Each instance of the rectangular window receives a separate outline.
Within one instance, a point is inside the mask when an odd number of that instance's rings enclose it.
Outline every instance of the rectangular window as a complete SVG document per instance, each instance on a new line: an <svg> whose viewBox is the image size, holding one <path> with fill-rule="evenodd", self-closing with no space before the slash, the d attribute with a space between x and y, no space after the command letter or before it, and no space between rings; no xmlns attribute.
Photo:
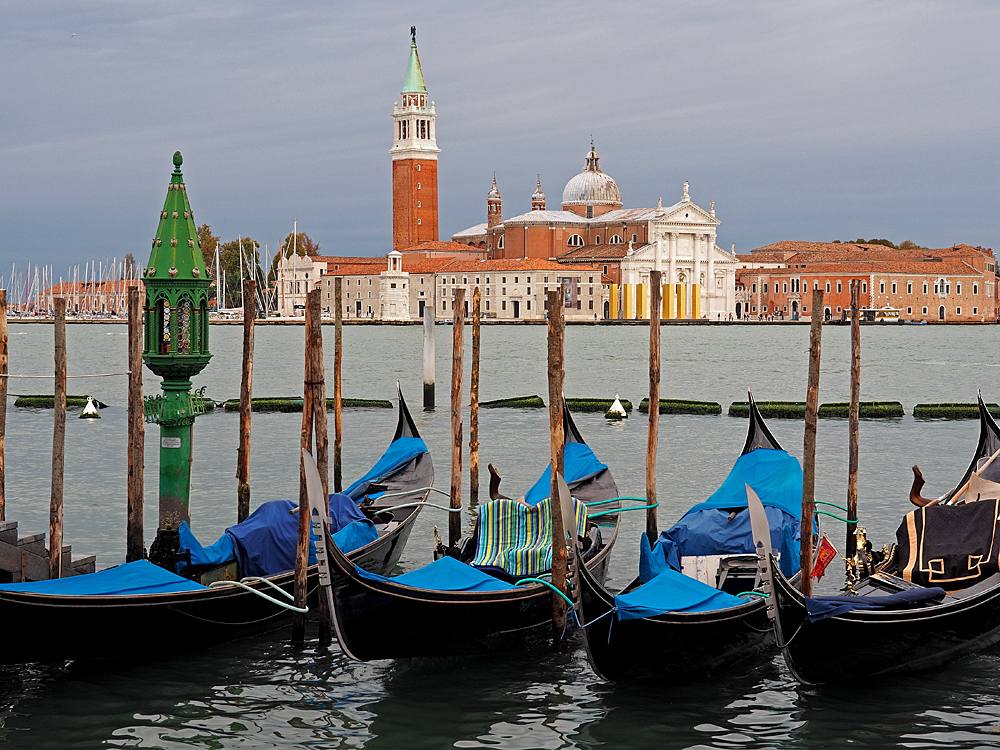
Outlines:
<svg viewBox="0 0 1000 750"><path fill-rule="evenodd" d="M977 307L973 307L973 315L977 315L978 313L978 309Z"/></svg>
<svg viewBox="0 0 1000 750"><path fill-rule="evenodd" d="M956 283L956 293L957 295L961 295L961 283L959 282L960 283Z"/></svg>
<svg viewBox="0 0 1000 750"><path fill-rule="evenodd" d="M506 302L505 300L500 304L502 305L501 309L504 310L506 310Z"/></svg>
<svg viewBox="0 0 1000 750"><path fill-rule="evenodd" d="M468 282L467 277L463 277L463 284L467 284Z"/></svg>
<svg viewBox="0 0 1000 750"><path fill-rule="evenodd" d="M891 287L892 294L896 294L897 292L897 284L896 282L892 282Z"/></svg>
<svg viewBox="0 0 1000 750"><path fill-rule="evenodd" d="M527 287L527 295L531 295L531 287Z"/></svg>
<svg viewBox="0 0 1000 750"><path fill-rule="evenodd" d="M489 311L490 309L490 300L486 300L486 310Z"/></svg>
<svg viewBox="0 0 1000 750"><path fill-rule="evenodd" d="M863 281L862 284L862 288L861 290L863 294L867 294L867 283Z"/></svg>
<svg viewBox="0 0 1000 750"><path fill-rule="evenodd" d="M783 293L787 293L788 289L788 285L787 282L785 283L783 283Z"/></svg>
<svg viewBox="0 0 1000 750"><path fill-rule="evenodd" d="M447 301L442 301L442 308L443 310L447 310Z"/></svg>
<svg viewBox="0 0 1000 750"><path fill-rule="evenodd" d="M608 267L609 266L605 265L603 267L603 274L606 275L608 274Z"/></svg>
<svg viewBox="0 0 1000 750"><path fill-rule="evenodd" d="M506 277L502 277L502 283L505 284L506 282Z"/></svg>
<svg viewBox="0 0 1000 750"><path fill-rule="evenodd" d="M884 281L880 281L879 291L880 295L885 293L885 283Z"/></svg>
<svg viewBox="0 0 1000 750"><path fill-rule="evenodd" d="M819 283L818 281L814 281L813 288L814 292L815 291L819 289Z"/></svg>
<svg viewBox="0 0 1000 750"><path fill-rule="evenodd" d="M758 284L754 283L752 285L752 293L756 293L757 291L757 285Z"/></svg>
<svg viewBox="0 0 1000 750"><path fill-rule="evenodd" d="M907 307L907 314L912 314L912 307Z"/></svg>
<svg viewBox="0 0 1000 750"><path fill-rule="evenodd" d="M594 304L592 299L590 300L589 301L589 309L592 310L594 309Z"/></svg>
<svg viewBox="0 0 1000 750"><path fill-rule="evenodd" d="M973 295L978 295L978 284L974 283L973 286Z"/></svg>
<svg viewBox="0 0 1000 750"><path fill-rule="evenodd" d="M632 239L633 243L638 241L637 238L637 234L633 233L632 235Z"/></svg>
<svg viewBox="0 0 1000 750"><path fill-rule="evenodd" d="M827 281L825 285L825 292L830 294L831 290L831 285L829 281Z"/></svg>
<svg viewBox="0 0 1000 750"><path fill-rule="evenodd" d="M762 308L762 312L766 313L767 311L767 305L763 305Z"/></svg>
<svg viewBox="0 0 1000 750"><path fill-rule="evenodd" d="M922 286L922 291L923 295L928 293L928 283L925 281ZM926 313L926 308L925 311Z"/></svg>
<svg viewBox="0 0 1000 750"><path fill-rule="evenodd" d="M518 277L514 277L514 284L517 284L518 282Z"/></svg>
<svg viewBox="0 0 1000 750"><path fill-rule="evenodd" d="M531 311L531 301L529 300L526 301L526 306L527 310Z"/></svg>
<svg viewBox="0 0 1000 750"><path fill-rule="evenodd" d="M837 285L837 292L838 294L842 293L842 282L838 280Z"/></svg>
<svg viewBox="0 0 1000 750"><path fill-rule="evenodd" d="M928 311L928 309L925 305L925 307L922 307L922 314L926 315Z"/></svg>
<svg viewBox="0 0 1000 750"><path fill-rule="evenodd" d="M762 287L762 291L765 295L768 291L768 284L767 282L763 282Z"/></svg>
<svg viewBox="0 0 1000 750"><path fill-rule="evenodd" d="M531 283L531 277L526 277L526 283L529 284Z"/></svg>
<svg viewBox="0 0 1000 750"><path fill-rule="evenodd" d="M957 307L956 309L956 313L957 315L961 315L961 307Z"/></svg>

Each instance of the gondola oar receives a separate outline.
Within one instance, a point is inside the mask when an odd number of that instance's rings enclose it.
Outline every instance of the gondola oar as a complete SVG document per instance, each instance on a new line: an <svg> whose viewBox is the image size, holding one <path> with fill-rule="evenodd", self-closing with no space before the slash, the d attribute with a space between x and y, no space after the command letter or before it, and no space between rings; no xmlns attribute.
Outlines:
<svg viewBox="0 0 1000 750"><path fill-rule="evenodd" d="M305 473L306 487L309 506L312 533L316 537L315 552L318 568L318 577L321 595L325 598L327 605L325 611L321 608L321 614L332 618L333 602L329 564L325 540L330 527L329 504L323 491L322 480L315 462L310 452L302 448L302 456Z"/></svg>

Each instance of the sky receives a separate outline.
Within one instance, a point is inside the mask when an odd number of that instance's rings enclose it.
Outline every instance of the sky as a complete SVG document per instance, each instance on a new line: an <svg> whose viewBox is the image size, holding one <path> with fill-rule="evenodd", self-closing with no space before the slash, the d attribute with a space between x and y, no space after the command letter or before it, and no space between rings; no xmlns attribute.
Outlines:
<svg viewBox="0 0 1000 750"><path fill-rule="evenodd" d="M145 262L164 199L174 151L179 149L194 215L224 240L249 235L273 252L295 222L330 255L383 255L391 249L391 114L406 72L410 26L415 24L424 76L437 113L441 239L486 219L486 196L495 172L508 217L528 211L537 174L553 208L567 180L580 171L593 136L603 169L619 183L626 208L679 201L685 179L696 204L716 203L719 245L742 252L783 240L827 241L877 237L941 247L961 242L1000 249L997 177L1000 152L1000 3L917 0L622 2L393 3L299 2L263 3L6 0L0 6L0 274L9 275L12 263L53 264L57 277L72 265L132 254Z"/></svg>

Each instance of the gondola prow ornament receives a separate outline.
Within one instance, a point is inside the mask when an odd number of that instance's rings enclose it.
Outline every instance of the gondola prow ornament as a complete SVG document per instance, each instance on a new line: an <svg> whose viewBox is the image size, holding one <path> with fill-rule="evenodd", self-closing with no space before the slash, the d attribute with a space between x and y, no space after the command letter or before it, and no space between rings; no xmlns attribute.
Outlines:
<svg viewBox="0 0 1000 750"><path fill-rule="evenodd" d="M182 521L190 521L190 482L192 455L192 426L197 415L205 412L205 402L200 392L191 393L191 378L203 370L210 360L208 308L210 284L181 170L182 156L178 150L173 156L174 168L147 267L143 279L145 288L143 361L151 371L162 378L162 395L145 397L145 421L160 424L159 485L159 517L157 535L149 554L150 560L173 572L179 542L178 527Z"/></svg>

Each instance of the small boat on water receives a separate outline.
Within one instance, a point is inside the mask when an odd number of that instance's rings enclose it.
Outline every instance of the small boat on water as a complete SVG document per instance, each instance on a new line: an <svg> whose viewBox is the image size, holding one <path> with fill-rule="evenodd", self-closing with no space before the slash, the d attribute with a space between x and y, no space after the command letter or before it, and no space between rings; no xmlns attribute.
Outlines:
<svg viewBox="0 0 1000 750"><path fill-rule="evenodd" d="M343 651L356 660L472 654L519 649L547 641L551 633L552 591L539 580L551 566L551 527L549 523L549 467L519 501L498 495L480 507L476 531L430 565L392 578L369 573L342 553L333 542L328 542L336 632ZM619 494L609 468L599 461L580 434L568 410L564 405L565 473L571 495L578 536L583 538L582 561L597 581L605 579L609 557L617 536L620 504Z"/></svg>
<svg viewBox="0 0 1000 750"><path fill-rule="evenodd" d="M792 674L803 683L852 682L889 674L937 667L1000 643L1000 431L986 409L980 393L981 437L970 469L955 489L907 514L897 531L897 547L881 567L855 585L853 595L805 597L774 564L767 518L753 492L748 490L754 535L769 601L767 609L778 645Z"/></svg>
<svg viewBox="0 0 1000 750"><path fill-rule="evenodd" d="M726 480L708 500L691 508L672 528L662 533L652 548L644 532L641 538L640 576L617 595L607 590L584 566L580 566L580 612L588 658L594 670L602 677L615 680L706 675L764 653L773 647L774 639L768 627L745 498L745 482L753 482L768 503L767 516L773 523L775 547L782 550L781 563L792 575L798 570L798 513L802 491L802 471L797 460L784 451L767 428L750 393L748 434L741 454Z"/></svg>
<svg viewBox="0 0 1000 750"><path fill-rule="evenodd" d="M189 571L195 581L141 560L90 574L36 582L0 585L0 617L9 646L0 653L0 664L124 657L199 649L279 627L287 621L292 605L294 552L273 543L254 549L247 545L268 535L264 527L261 534L239 534L233 540L239 564L289 566L273 574L255 575L244 568L239 571L240 581L214 581L207 586L199 581L232 566L232 562ZM360 544L349 555L352 561L373 571L389 571L396 565L434 476L431 460L400 393L398 422L393 441L374 467L348 489L354 508L349 517L362 516L364 520L348 520L346 536ZM292 502L279 500L271 519L291 519ZM319 567L312 565L308 570L310 597L314 602ZM345 505L330 503L335 510Z"/></svg>

